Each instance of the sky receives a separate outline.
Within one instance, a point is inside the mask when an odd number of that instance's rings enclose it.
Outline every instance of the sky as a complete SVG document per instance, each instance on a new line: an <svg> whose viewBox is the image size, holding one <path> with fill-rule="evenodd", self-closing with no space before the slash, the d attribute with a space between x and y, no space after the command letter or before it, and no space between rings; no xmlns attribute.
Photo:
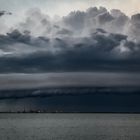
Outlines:
<svg viewBox="0 0 140 140"><path fill-rule="evenodd" d="M11 11L16 18L10 17L4 19L6 24L8 21L8 25L6 26L11 26L19 21L21 21L25 16L26 11L33 8L38 8L42 10L45 13L52 17L56 15L60 16L64 16L68 14L70 12L76 10L86 10L87 8L97 6L97 7L101 6L105 7L110 10L111 9L119 9L127 15L130 16L140 11L139 0L98 0L5 0L0 0L0 9L3 10Z"/></svg>
<svg viewBox="0 0 140 140"><path fill-rule="evenodd" d="M93 73L94 80L95 79L103 80L102 76L94 76L102 73L107 75L106 77L113 77L112 74L108 75L108 74L113 72L114 77L120 74L123 78L123 74L128 73L132 74L136 73L139 78L140 66L140 13L139 0L105 0L58 0L6 0L0 0L0 67L1 65L0 74L4 76L7 81L0 80L1 84L6 82L6 87L10 85L7 77L9 76L14 81L13 77L19 77L20 73L22 78L24 74L31 74L33 77L38 74L57 73L61 75L60 77L65 77L71 81L71 78L64 73L73 73L73 75L81 73L76 79L86 75L88 79L92 79L87 73ZM131 84L136 84L134 77ZM16 83L18 84L19 80L18 78ZM72 82L69 83L71 86ZM53 78L51 78L54 82ZM80 84L80 80L78 80Z"/></svg>
<svg viewBox="0 0 140 140"><path fill-rule="evenodd" d="M0 0L0 90L24 89L31 89L36 87L61 86L90 86L97 87L127 86L127 87L131 86L138 87L140 82L140 11L139 0Z"/></svg>
<svg viewBox="0 0 140 140"><path fill-rule="evenodd" d="M17 73L36 73L59 72L117 72L123 73L128 72L135 72L139 73L140 69L139 63L140 57L140 17L138 0L122 0L124 1L116 0L64 0L23 0L0 0L0 63L1 65L0 74L10 73L8 74Z"/></svg>
<svg viewBox="0 0 140 140"><path fill-rule="evenodd" d="M0 73L30 73L63 72L94 72L103 71L128 72L135 71L139 72L140 68L139 66L140 40L140 28L139 30L140 22L139 5L137 0L122 0L124 1L116 0L64 0L23 0L0 0L0 60L1 66Z"/></svg>
<svg viewBox="0 0 140 140"><path fill-rule="evenodd" d="M135 13L139 12L140 8L139 4L139 0L101 0L51 0L53 1L47 0L5 0L1 0L0 3L0 9L5 10L10 10L11 12L15 12L15 14L17 14L16 11L18 11L18 13L21 13L31 8L37 7L40 8L45 12L46 12L50 15L57 15L63 16L67 14L71 11L76 10L86 10L88 7L93 6L103 6L109 9L119 9L126 13L127 15L131 15Z"/></svg>

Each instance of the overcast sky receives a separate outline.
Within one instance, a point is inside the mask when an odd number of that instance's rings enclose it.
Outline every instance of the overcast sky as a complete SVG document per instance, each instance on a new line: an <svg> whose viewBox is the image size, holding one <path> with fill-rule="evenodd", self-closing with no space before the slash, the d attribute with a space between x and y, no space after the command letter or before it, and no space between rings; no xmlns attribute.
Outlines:
<svg viewBox="0 0 140 140"><path fill-rule="evenodd" d="M23 107L26 105L30 108L31 102L35 107L41 103L45 105L49 102L36 98L34 102L30 100L24 102L24 99L20 105L21 100L15 99L19 96L28 98L35 94L42 95L38 87L66 87L68 86L73 87L90 86L95 87L112 87L116 86L123 87L140 87L140 0L0 0L0 101L0 110L8 110L14 106L17 107ZM27 93L21 90L17 92L13 92L12 89L28 89L37 88L32 94L30 89ZM131 103L131 95L127 100ZM14 100L4 100L10 98ZM11 106L11 101L13 102L13 106ZM81 99L79 95L78 101ZM109 88L106 90L108 90L112 93ZM7 89L11 92L6 91ZM19 106L17 103L18 100Z"/></svg>
<svg viewBox="0 0 140 140"><path fill-rule="evenodd" d="M20 73L24 73L28 74L35 73L60 73L73 72L74 76L76 72L83 72L83 75L87 75L87 79L91 79L87 73L92 72L95 77L101 81L102 81L100 76L96 76L95 72L103 73L103 78L106 73L106 77L115 77L117 73L122 73L121 77L127 73L132 73L132 76L129 80L132 85L137 84L138 82L135 75L132 81L133 73L139 74L140 70L140 16L139 12L140 12L139 0L6 0L0 0L0 74L9 74L0 81L2 85L6 84L12 86L13 82L6 81L8 75L11 79L11 75L15 76ZM60 79L64 81L67 76L62 74ZM126 86L130 84L125 77ZM81 73L76 79L80 79L82 77ZM120 79L115 84L122 83ZM114 74L108 75L108 72L113 72ZM69 82L72 79L68 76ZM50 78L57 81L59 81L54 78ZM25 86L24 80L21 80ZM27 80L28 76L24 75ZM14 80L18 83L18 80L12 79ZM30 75L30 78L34 75ZM92 82L95 83L96 80ZM72 84L73 82L68 83Z"/></svg>

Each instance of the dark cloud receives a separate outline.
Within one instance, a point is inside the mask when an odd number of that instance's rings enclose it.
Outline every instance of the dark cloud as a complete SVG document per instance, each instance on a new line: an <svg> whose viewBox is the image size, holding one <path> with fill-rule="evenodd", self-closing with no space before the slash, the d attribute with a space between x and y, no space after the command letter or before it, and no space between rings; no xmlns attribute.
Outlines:
<svg viewBox="0 0 140 140"><path fill-rule="evenodd" d="M117 87L54 87L52 88L43 88L25 89L19 89L5 90L1 90L0 93L0 100L17 99L32 98L41 97L47 97L47 98L56 96L73 95L83 95L96 94L100 93L101 94L119 94L119 93L124 94L124 93L131 94L138 94L138 93L140 90L138 87L119 87L115 88Z"/></svg>
<svg viewBox="0 0 140 140"><path fill-rule="evenodd" d="M14 27L6 34L0 34L0 73L30 73L62 72L55 75L54 73L49 77L49 75L42 74L42 76L37 74L33 75L25 75L21 76L13 75L14 76L1 74L0 79L0 95L1 105L0 110L9 109L9 106L13 100L13 106L17 108L17 101L21 109L27 104L28 108L30 108L30 102L35 108L40 105L46 105L45 102L48 103L48 96L55 99L60 96L63 101L59 98L58 103L62 104L67 102L71 96L75 95L75 98L71 98L72 102L76 97L75 105L77 105L77 101L81 99L84 103L88 93L88 102L91 96L95 101L95 97L100 96L98 99L103 99L108 93L112 98L105 103L112 101L116 101L116 97L120 92L125 101L126 97L124 93L130 92L127 102L128 106L131 99L138 99L135 93L139 93L139 88L128 88L130 86L135 87L139 87L140 80L139 76L140 68L140 14L133 15L131 18L127 16L119 10L115 9L109 11L103 7L98 8L92 7L84 11L75 11L62 18L58 17L53 19L43 13L38 9L32 9L27 12L25 21L20 23ZM61 86L93 86L98 88L88 88L83 89L69 88L65 89L61 88L43 88L52 86L57 87L58 85ZM0 17L6 14L11 14L1 10ZM118 88L116 89L112 86L126 86L127 88ZM93 73L91 75L84 75L83 73L88 71ZM68 76L64 76L64 72L79 72L70 74L66 73ZM42 98L46 97L42 104L41 104ZM93 74L94 71L102 72ZM94 106L93 99L90 103ZM106 88L99 88L100 86L104 86ZM112 71L118 74L111 74ZM126 71L130 73L125 75ZM130 72L136 72L135 75ZM95 93L101 93L103 98L99 94ZM52 100L52 106L55 104ZM118 93L112 95L112 93ZM70 95L67 97L64 95ZM108 70L109 74L106 73ZM33 103L33 98L35 99ZM99 100L95 103L99 102ZM120 100L118 100L119 104Z"/></svg>
<svg viewBox="0 0 140 140"><path fill-rule="evenodd" d="M83 37L75 38L74 37L58 38L49 39L44 37L32 37L28 32L23 34L16 30L4 36L4 35L0 37L2 49L0 60L1 66L0 72L36 72L57 71L86 71L103 70L101 71L108 70L128 70L126 71L132 70L139 71L140 69L139 65L138 65L140 57L139 58L140 49L139 51L140 45L132 41L128 41L126 35L117 34L109 33L101 29L97 29L96 32L87 37ZM25 46L32 50L26 51L28 52L23 53ZM9 51L15 53L9 54L4 54ZM20 43L21 47L19 48L18 48ZM18 52L14 50L19 49L18 51ZM128 50L128 52L124 50Z"/></svg>
<svg viewBox="0 0 140 140"><path fill-rule="evenodd" d="M120 11L115 9L111 10L110 12L106 9L102 7L98 8L97 7L87 9L84 13L83 11L78 11L72 12L68 15L62 18L52 19L48 16L44 14L38 9L34 9L27 12L27 18L24 22L19 24L16 29L10 32L5 35L0 35L0 62L1 66L0 73L9 72L25 72L29 73L36 72L61 71L94 71L98 70L103 71L139 71L140 69L139 63L140 57L140 45L139 34L140 36L139 27L139 14L134 15L130 18Z"/></svg>
<svg viewBox="0 0 140 140"><path fill-rule="evenodd" d="M49 98L49 97L73 95L77 96L78 95L82 96L81 95L104 94L127 94L138 94L140 90L139 88L140 82L140 75L137 73L128 73L102 72L70 72L66 73L58 73L36 74L1 74L0 77L0 100L6 100L13 99L18 100L16 99L34 98L41 97L39 98L45 97Z"/></svg>
<svg viewBox="0 0 140 140"><path fill-rule="evenodd" d="M120 112L130 112L128 113L140 112L140 105L139 100L140 96L139 92L139 88L107 88L101 87L103 88L92 88L88 87L82 88L76 87L78 88L52 88L35 90L17 90L5 91L1 91L0 100L0 111L9 111L35 111L39 110L43 111L52 112L60 111L67 112Z"/></svg>
<svg viewBox="0 0 140 140"><path fill-rule="evenodd" d="M0 11L0 17L4 15L12 15L12 13L10 12L4 11Z"/></svg>
<svg viewBox="0 0 140 140"><path fill-rule="evenodd" d="M0 11L0 16L3 16L5 13L5 11Z"/></svg>

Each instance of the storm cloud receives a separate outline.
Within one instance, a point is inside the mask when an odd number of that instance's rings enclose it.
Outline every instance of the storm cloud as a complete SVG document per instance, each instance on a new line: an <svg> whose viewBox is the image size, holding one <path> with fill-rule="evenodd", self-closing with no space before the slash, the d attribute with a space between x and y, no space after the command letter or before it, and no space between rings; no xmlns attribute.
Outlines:
<svg viewBox="0 0 140 140"><path fill-rule="evenodd" d="M15 111L36 111L38 110L50 112L62 111L67 112L79 111L84 112L109 111L118 112L122 111L129 112L140 111L139 109L140 105L139 100L140 96L139 91L140 93L139 85L140 87L140 75L137 73L133 74L127 73L114 73L108 72L102 73L104 72L98 73L99 72L93 73L94 72L88 73L83 73L77 72L79 73L58 73L36 74L0 74L0 111L8 112Z"/></svg>
<svg viewBox="0 0 140 140"><path fill-rule="evenodd" d="M140 37L139 39L140 31L139 24L140 18L139 14L134 15L131 17L127 16L119 10L114 9L110 11L103 7L98 8L92 7L84 11L74 11L67 15L68 16L51 18L47 15L42 13L40 9L32 9L27 12L25 21L21 22L5 35L3 34L0 35L0 63L1 67L0 72L3 73L8 73L12 72L19 73L23 72L27 73L40 72L48 72L83 71L140 71Z"/></svg>

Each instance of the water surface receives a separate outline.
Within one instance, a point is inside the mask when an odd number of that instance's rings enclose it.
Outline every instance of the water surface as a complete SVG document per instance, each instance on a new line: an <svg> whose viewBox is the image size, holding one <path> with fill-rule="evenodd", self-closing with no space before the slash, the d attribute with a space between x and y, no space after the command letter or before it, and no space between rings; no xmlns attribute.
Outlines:
<svg viewBox="0 0 140 140"><path fill-rule="evenodd" d="M140 140L140 115L138 114L69 114L71 113L65 114L61 114L56 113L52 114L0 114L0 140Z"/></svg>

